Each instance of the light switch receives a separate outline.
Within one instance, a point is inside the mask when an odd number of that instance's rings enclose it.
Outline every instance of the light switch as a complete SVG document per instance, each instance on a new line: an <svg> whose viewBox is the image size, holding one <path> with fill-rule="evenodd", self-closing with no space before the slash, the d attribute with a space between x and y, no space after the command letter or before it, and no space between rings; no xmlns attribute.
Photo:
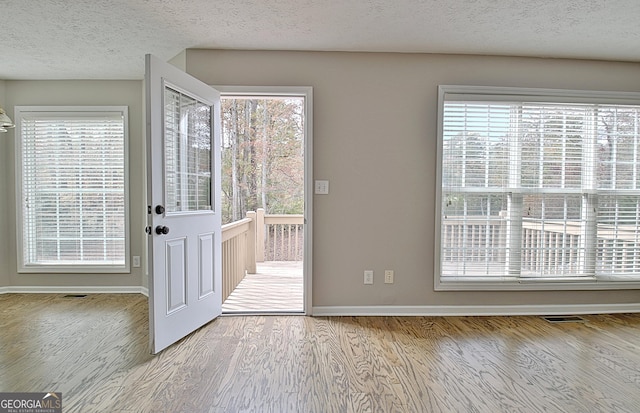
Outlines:
<svg viewBox="0 0 640 413"><path fill-rule="evenodd" d="M327 180L316 180L315 183L315 194L328 194L329 192L329 181Z"/></svg>

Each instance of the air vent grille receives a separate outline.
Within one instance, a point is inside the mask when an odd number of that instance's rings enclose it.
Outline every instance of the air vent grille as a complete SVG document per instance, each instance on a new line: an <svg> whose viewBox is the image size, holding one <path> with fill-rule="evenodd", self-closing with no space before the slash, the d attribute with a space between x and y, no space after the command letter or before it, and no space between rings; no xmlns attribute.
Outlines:
<svg viewBox="0 0 640 413"><path fill-rule="evenodd" d="M549 322L554 323L580 322L584 322L588 321L581 317L577 316L545 316L542 318Z"/></svg>

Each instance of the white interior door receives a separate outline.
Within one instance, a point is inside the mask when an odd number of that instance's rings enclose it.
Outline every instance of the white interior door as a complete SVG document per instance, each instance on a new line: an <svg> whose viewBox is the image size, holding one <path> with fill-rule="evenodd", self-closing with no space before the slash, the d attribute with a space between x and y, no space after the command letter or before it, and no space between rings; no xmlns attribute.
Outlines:
<svg viewBox="0 0 640 413"><path fill-rule="evenodd" d="M220 193L220 94L207 85L151 55L147 55L145 81L146 91L148 216L149 248L149 316L151 351L155 354L212 320L221 314L221 240Z"/></svg>

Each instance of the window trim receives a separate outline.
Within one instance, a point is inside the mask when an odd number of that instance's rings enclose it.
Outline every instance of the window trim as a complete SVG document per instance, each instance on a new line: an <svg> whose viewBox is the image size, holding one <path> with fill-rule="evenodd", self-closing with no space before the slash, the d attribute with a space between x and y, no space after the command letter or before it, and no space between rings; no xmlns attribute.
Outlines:
<svg viewBox="0 0 640 413"><path fill-rule="evenodd" d="M481 100L485 101L511 99L525 99L530 101L568 103L615 104L640 105L640 92L620 92L577 90L502 87L450 85L438 85L437 125L436 137L437 145L434 250L434 291L531 291L560 290L595 290L640 289L640 279L616 281L614 277L586 277L571 279L552 278L536 279L512 279L505 277L502 281L497 277L449 277L443 281L441 273L442 182L444 119L444 104L447 97L455 96L467 100Z"/></svg>
<svg viewBox="0 0 640 413"><path fill-rule="evenodd" d="M15 106L14 119L16 124L15 135L15 153L14 157L16 174L15 180L16 190L16 248L18 273L81 273L85 274L94 273L131 273L130 246L130 216L129 173L129 131L128 106L54 106L45 105L41 106ZM123 265L113 265L99 264L93 265L79 264L75 265L63 264L26 264L24 253L24 237L22 201L23 183L23 168L22 164L23 150L23 140L21 131L23 114L38 112L53 114L57 113L61 115L89 113L119 114L123 117L124 135L123 149L124 161L124 210L125 226L124 230L125 246L125 260Z"/></svg>

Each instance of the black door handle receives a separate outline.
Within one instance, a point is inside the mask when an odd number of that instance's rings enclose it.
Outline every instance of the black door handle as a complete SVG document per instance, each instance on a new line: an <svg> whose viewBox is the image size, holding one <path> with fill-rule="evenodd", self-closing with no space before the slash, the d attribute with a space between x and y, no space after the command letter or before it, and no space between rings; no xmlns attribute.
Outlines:
<svg viewBox="0 0 640 413"><path fill-rule="evenodd" d="M156 234L161 235L165 235L169 233L169 229L167 226L157 225L155 229Z"/></svg>

